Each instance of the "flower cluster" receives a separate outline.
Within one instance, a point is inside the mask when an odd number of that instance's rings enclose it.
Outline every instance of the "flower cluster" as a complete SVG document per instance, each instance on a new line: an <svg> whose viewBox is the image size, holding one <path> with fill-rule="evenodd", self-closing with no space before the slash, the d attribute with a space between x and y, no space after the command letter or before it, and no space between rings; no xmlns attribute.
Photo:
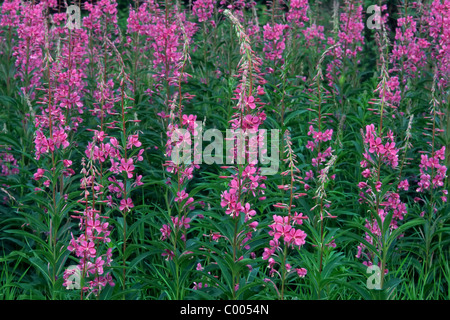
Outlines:
<svg viewBox="0 0 450 320"><path fill-rule="evenodd" d="M418 188L415 190L418 192L423 192L427 190L439 188L444 186L444 181L446 177L447 167L440 162L445 160L445 151L446 149L444 145L441 149L435 151L434 156L428 157L428 155L424 154L421 155L421 161L419 166L420 170L420 179L418 183ZM446 202L447 199L445 190L443 190L442 201Z"/></svg>
<svg viewBox="0 0 450 320"><path fill-rule="evenodd" d="M289 247L298 247L299 250L305 243L306 237L306 233L300 229L295 228L303 224L303 220L309 218L300 213L294 212L292 216L283 216L273 215L273 223L269 225L270 230L269 235L274 238L270 242L270 248L264 248L264 252L262 256L263 260L268 260L270 269L271 276L275 272L274 268L275 262L272 256L276 255L277 252L282 252L281 245L281 240ZM281 207L284 209L289 209L288 205Z"/></svg>
<svg viewBox="0 0 450 320"><path fill-rule="evenodd" d="M111 228L108 222L106 222L109 217L102 215L100 211L96 208L94 204L102 202L99 197L103 192L103 186L98 183L99 174L97 170L93 165L92 159L87 165L83 162L81 185L83 199L78 201L85 206L84 211L74 211L79 215L72 215L71 217L80 221L79 225L81 233L79 237L75 238L72 233L72 238L67 249L73 253L80 259L77 266L78 272L84 280L88 279L93 275L93 279L85 282L82 288L83 292L90 292L96 295L108 284L112 286L115 285L109 272L105 272L104 268L110 267L112 260L112 249L108 248L103 254L101 248L111 241L110 237ZM64 273L64 281L63 286L67 287L71 282L71 276L76 270L72 268L67 268Z"/></svg>
<svg viewBox="0 0 450 320"><path fill-rule="evenodd" d="M372 159L370 154L372 154L385 163L395 169L398 164L398 150L394 141L394 135L390 129L386 137L379 137L376 132L374 124L366 125L366 129L364 137L364 142L368 147L366 152L364 155L365 160L361 161L361 167L366 168L368 164ZM364 176L370 177L371 173L368 173ZM364 172L367 172L367 168Z"/></svg>
<svg viewBox="0 0 450 320"><path fill-rule="evenodd" d="M286 16L287 21L293 23L298 26L300 27L304 27L304 22L308 22L310 20L307 16L307 12L309 8L309 5L308 0L291 0L289 4L289 10Z"/></svg>
<svg viewBox="0 0 450 320"><path fill-rule="evenodd" d="M282 59L282 55L285 49L285 45L286 37L284 33L289 27L285 24L276 24L272 26L270 24L266 24L263 28L264 28L263 34L264 38L264 45L263 52L265 52L265 56L267 60L274 61L278 61Z"/></svg>
<svg viewBox="0 0 450 320"><path fill-rule="evenodd" d="M34 88L39 87L41 78L43 74L44 52L46 33L46 19L44 13L47 8L47 3L43 1L38 4L32 4L28 2L24 3L11 3L15 8L9 12L13 12L20 7L20 14L19 23L17 27L18 42L14 49L13 57L16 57L16 64L17 72L15 76L21 80L25 86L21 88L22 93L28 96L32 101L35 97ZM12 22L12 25L16 25L17 20Z"/></svg>
<svg viewBox="0 0 450 320"><path fill-rule="evenodd" d="M5 0L2 5L1 8L1 15L0 26L5 27L18 27L20 23L21 15L21 5L22 1L20 0Z"/></svg>
<svg viewBox="0 0 450 320"><path fill-rule="evenodd" d="M394 47L393 48L391 58L393 62L400 62L402 70L407 73L410 77L414 77L420 68L426 64L426 54L424 49L428 48L430 44L425 38L416 37L417 29L417 23L412 16L405 16L407 17L402 17L397 20L397 24ZM406 78L402 80L406 83Z"/></svg>
<svg viewBox="0 0 450 320"><path fill-rule="evenodd" d="M442 1L434 0L429 6L425 8L425 12L424 17L427 23L428 31L430 38L430 42L433 49L430 54L432 59L436 61L437 65L438 79L438 85L441 89L447 86L450 79L450 1L446 0Z"/></svg>
<svg viewBox="0 0 450 320"><path fill-rule="evenodd" d="M105 37L111 39L113 35L118 35L119 31L117 23L118 22L117 17L118 10L117 9L118 4L117 4L116 0L99 0L94 3L84 2L84 9L90 13L83 18L83 27L91 31L93 36L100 41L105 41Z"/></svg>
<svg viewBox="0 0 450 320"><path fill-rule="evenodd" d="M342 70L344 57L356 59L358 52L362 51L362 46L364 43L364 38L363 34L364 26L362 13L363 9L362 1L355 1L345 0L344 12L340 16L340 28L338 34L338 39L336 42L332 37L328 38L328 44L331 45L339 44L330 53L334 59L327 66L327 72L326 77L329 81L329 85L332 87L335 79L341 74Z"/></svg>
<svg viewBox="0 0 450 320"><path fill-rule="evenodd" d="M280 174L289 177L289 184L277 186L281 190L288 191L289 198L287 203L278 203L274 205L275 208L287 211L287 215L273 215L273 223L269 225L270 230L268 235L272 237L269 243L270 247L264 249L262 256L262 260L268 260L269 274L272 278L277 273L281 280L281 292L280 296L283 300L285 283L288 274L295 270L288 261L288 247L293 249L296 247L300 250L305 243L307 235L303 230L299 228L308 217L303 215L303 213L293 212L295 208L293 200L306 195L305 193L296 192L293 190L299 187L294 184L301 182L303 178L300 175L300 171L297 166L297 162L296 155L293 150L290 133L287 129L284 136L286 145L285 150L286 157L283 161L288 164L288 169ZM297 275L301 278L305 277L307 273L306 268L295 268ZM275 268L276 265L280 265L281 271ZM277 289L275 282L271 281L274 285Z"/></svg>
<svg viewBox="0 0 450 320"><path fill-rule="evenodd" d="M147 41L151 42L151 47L153 51L153 67L156 71L153 77L157 83L166 81L171 85L177 85L181 72L179 65L183 60L184 56L183 52L184 38L185 33L189 42L197 29L196 24L187 20L185 14L179 11L176 6L174 11L169 10L166 17L165 13L161 11L157 11L152 19L152 22L145 31L147 37ZM179 27L180 24L176 22L178 19L182 22L184 31ZM183 74L183 80L186 80L187 74Z"/></svg>
<svg viewBox="0 0 450 320"><path fill-rule="evenodd" d="M358 188L361 189L359 202L370 204L373 208L372 213L377 215L382 223L388 214L392 211L392 219L390 222L390 230L397 229L399 221L403 220L407 212L406 204L401 201L400 196L397 192L389 191L385 191L381 179L381 163L394 169L398 167L398 148L396 148L392 131L389 131L386 137L381 137L376 133L375 126L372 124L366 126L366 130L364 135L365 153L363 154L364 158L359 164L363 170L361 174L365 180L358 183ZM373 265L374 253L369 252L364 244L359 244L358 249L357 258L365 257L364 264L368 266ZM377 220L373 215L370 221L366 219L366 223L365 227L376 237L382 237L382 232ZM366 232L365 236L365 240L380 250L382 244ZM407 180L398 181L397 190L408 190L409 184Z"/></svg>
<svg viewBox="0 0 450 320"><path fill-rule="evenodd" d="M321 45L323 40L325 40L324 29L324 27L320 25L312 24L311 26L306 28L301 31L303 34L305 38L307 47L313 47L317 48L318 51L322 49L320 45Z"/></svg>
<svg viewBox="0 0 450 320"><path fill-rule="evenodd" d="M197 0L193 3L193 7L192 9L194 13L198 18L199 22L204 22L211 18L214 8L214 1L212 0Z"/></svg>
<svg viewBox="0 0 450 320"><path fill-rule="evenodd" d="M173 251L167 249L161 256L166 256L170 261L177 253L176 251L179 232L181 234L180 239L186 243L186 235L187 231L190 227L189 223L191 219L187 216L188 212L194 209L193 200L186 191L186 187L188 183L193 177L194 168L199 168L197 161L192 162L192 160L185 157L184 150L192 150L192 142L191 138L200 135L200 129L196 120L198 116L190 114L189 115L183 114L184 105L182 100L188 101L194 97L188 93L181 93L181 82L189 76L184 70L186 65L190 60L189 45L191 36L186 29L186 26L192 26L184 20L184 15L177 13L175 26L176 25L182 38L183 46L179 60L177 64L173 66L173 74L179 78L173 83L178 86L178 90L169 101L169 114L167 115L163 112L157 113L162 119L166 128L166 133L167 139L165 147L165 154L166 160L163 165L171 176L166 182L172 192L173 200L176 204L177 216L170 217L172 223L164 224L160 230L162 234L162 240L168 240L173 230L174 236L172 240L173 244ZM180 158L180 151L184 154Z"/></svg>
<svg viewBox="0 0 450 320"><path fill-rule="evenodd" d="M181 217L181 219L172 216L171 218L172 226L168 224L164 224L160 230L162 235L160 240L167 240L170 236L172 232L172 230L175 230L175 232L182 232L181 239L182 241L186 241L185 235L186 231L190 228L190 223L191 219L187 217Z"/></svg>

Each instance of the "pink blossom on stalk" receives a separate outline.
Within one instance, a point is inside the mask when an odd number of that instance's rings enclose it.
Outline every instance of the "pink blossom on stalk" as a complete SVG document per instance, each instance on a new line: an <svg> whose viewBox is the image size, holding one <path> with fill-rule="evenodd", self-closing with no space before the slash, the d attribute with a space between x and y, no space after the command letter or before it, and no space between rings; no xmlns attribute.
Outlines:
<svg viewBox="0 0 450 320"><path fill-rule="evenodd" d="M310 20L307 16L307 12L309 8L308 0L290 0L289 5L289 10L286 16L286 17L289 22L293 22L295 24L300 27L304 27L304 22L308 22Z"/></svg>
<svg viewBox="0 0 450 320"><path fill-rule="evenodd" d="M120 209L122 211L130 211L134 206L134 205L131 198L126 198L128 199L122 199L120 202L119 210Z"/></svg>
<svg viewBox="0 0 450 320"><path fill-rule="evenodd" d="M296 271L299 277L304 278L307 274L307 270L304 268L297 268Z"/></svg>
<svg viewBox="0 0 450 320"><path fill-rule="evenodd" d="M404 189L402 190L408 191L409 187L409 184L407 179L406 179L404 180L403 180L399 183L398 188L399 190Z"/></svg>
<svg viewBox="0 0 450 320"><path fill-rule="evenodd" d="M199 22L204 22L211 18L214 9L214 5L215 1L213 0L198 0L194 1L192 9L194 14L198 17Z"/></svg>
<svg viewBox="0 0 450 320"><path fill-rule="evenodd" d="M36 173L33 176L35 180L40 180L43 176L45 172L45 170L41 168L38 168Z"/></svg>
<svg viewBox="0 0 450 320"><path fill-rule="evenodd" d="M336 47L327 54L333 56L334 60L329 63L326 69L327 71L326 76L329 86L333 87L335 79L341 74L343 65L344 58L355 58L358 53L362 51L362 46L364 42L363 32L364 28L363 17L363 8L362 1L360 0L355 1L345 0L343 9L339 20L340 22L337 43L333 38L329 37L327 42L331 46L336 45Z"/></svg>
<svg viewBox="0 0 450 320"><path fill-rule="evenodd" d="M133 160L134 159L130 158L127 160L123 158L120 161L119 171L122 172L126 172L127 174L127 176L130 180L133 176L133 171L135 168L133 164Z"/></svg>
<svg viewBox="0 0 450 320"><path fill-rule="evenodd" d="M180 202L187 198L189 196L188 193L185 192L185 190L181 190L183 191L177 192L177 197L175 197L174 201L176 202Z"/></svg>
<svg viewBox="0 0 450 320"><path fill-rule="evenodd" d="M358 183L358 187L366 193L361 192L359 201L361 204L366 203L373 205L373 201L377 201L377 205L378 211L373 213L378 215L382 223L389 212L392 212L392 219L390 223L390 230L398 229L398 222L402 220L407 212L406 204L402 202L398 193L391 191L381 192L382 183L380 179L380 172L373 174L363 175L367 180ZM375 126L372 124L366 126L365 134L363 133L365 152L363 156L366 160L362 161L360 165L371 172L374 170L380 170L378 163L383 163L393 169L397 168L398 160L398 150L395 146L393 133L390 131L386 137L379 137L376 130ZM362 243L358 247L357 258L363 258L365 266L373 264L373 253L367 252L368 248ZM377 219L366 220L365 227L377 238L382 236L380 228ZM380 251L380 241L375 239L367 232L365 234L365 240L376 247ZM409 185L407 180L403 180L398 182L397 190L403 189L407 190ZM378 195L373 195L373 189L375 189Z"/></svg>
<svg viewBox="0 0 450 320"><path fill-rule="evenodd" d="M265 46L264 44L263 52L265 52L266 59L272 61L281 61L282 57L285 47L285 38L284 31L288 29L288 25L278 24L271 26L270 24L266 24L263 28L265 29L263 33Z"/></svg>
<svg viewBox="0 0 450 320"><path fill-rule="evenodd" d="M134 147L139 147L143 144L139 141L139 137L136 133L136 135L130 135L128 136L127 149L131 149L134 145Z"/></svg>

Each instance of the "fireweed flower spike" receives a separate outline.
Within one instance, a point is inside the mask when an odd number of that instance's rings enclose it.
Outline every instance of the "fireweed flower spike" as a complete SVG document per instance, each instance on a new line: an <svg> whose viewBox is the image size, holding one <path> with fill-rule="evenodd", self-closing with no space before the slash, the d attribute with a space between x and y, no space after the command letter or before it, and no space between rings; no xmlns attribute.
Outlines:
<svg viewBox="0 0 450 320"><path fill-rule="evenodd" d="M289 184L285 186L278 186L289 192L289 196L288 203L279 203L273 207L287 211L287 216L277 215L273 215L273 223L269 225L270 230L268 234L274 238L269 242L270 248L265 248L262 256L263 260L268 260L269 264L269 274L272 278L276 273L280 278L281 284L281 288L279 292L279 298L283 301L285 294L285 286L288 276L292 275L292 268L288 261L288 249L292 249L296 247L299 249L305 244L306 233L298 227L303 224L303 220L309 218L302 213L294 212L295 209L294 200L297 196L303 196L307 194L301 194L294 191L303 181L300 175L300 170L296 167L297 161L296 156L292 149L292 143L290 133L287 129L284 135L285 145L285 158L288 168L282 175L289 177ZM306 269L296 269L298 276L303 277L307 274ZM276 287L275 282L271 281Z"/></svg>
<svg viewBox="0 0 450 320"><path fill-rule="evenodd" d="M334 84L340 75L345 72L345 67L344 62L345 58L352 59L355 65L360 63L358 59L357 54L362 51L362 46L364 43L363 29L364 31L363 14L363 6L361 0L345 0L343 11L340 15L340 25L337 39L330 37L327 40L328 45L334 47L334 49L328 53L333 56L333 60L327 65L326 72L326 77L328 81L328 84L332 89Z"/></svg>
<svg viewBox="0 0 450 320"><path fill-rule="evenodd" d="M40 86L40 80L43 76L44 54L44 50L46 39L46 25L45 12L49 6L54 7L57 1L42 1L36 4L30 2L16 1L6 1L3 6L3 10L9 11L11 20L7 19L2 20L2 26L7 24L11 26L17 26L18 44L13 48L14 52L12 56L16 57L16 64L17 72L15 76L21 79L24 85L21 89L21 93L26 96L31 100L35 100L35 93L33 89Z"/></svg>
<svg viewBox="0 0 450 320"><path fill-rule="evenodd" d="M68 197L65 193L68 181L75 172L72 167L72 160L66 159L74 145L75 135L78 125L83 121L79 116L83 111L83 104L81 100L85 85L83 80L86 55L85 44L86 34L81 30L72 32L72 31L62 27L67 15L54 15L53 20L54 25L51 29L47 21L36 19L34 23L40 22L40 26L35 26L36 30L43 29L43 47L34 53L36 58L41 59L41 67L36 74L41 74L45 83L37 82L33 84L39 90L43 92L36 103L40 106L34 119L35 131L34 143L35 149L35 158L39 168L34 177L37 183L41 183L42 169L46 171L46 178L43 183L44 194L50 198L49 204L45 209L49 230L49 242L53 252L57 252L59 245L57 239L60 218L58 210L60 204ZM37 6L27 3L28 8L45 10L56 6L56 1L43 1ZM39 41L39 36L34 40Z"/></svg>
<svg viewBox="0 0 450 320"><path fill-rule="evenodd" d="M189 196L187 188L189 182L194 176L194 169L200 166L180 155L180 150L191 150L193 146L191 141L193 137L199 135L199 129L196 120L198 116L183 114L183 99L187 101L194 97L186 93L182 93L182 84L190 75L185 72L187 64L191 62L190 57L190 48L191 36L185 27L193 27L184 20L184 16L175 8L173 14L175 28L171 31L177 39L175 50L179 50L176 64L172 66L171 72L174 78L172 80L166 79L168 84L175 86L175 92L168 101L169 114L166 118L164 113L159 114L165 124L167 140L165 147L165 154L166 160L163 166L168 174L167 189L172 195L174 209L168 204L168 212L171 220L161 228L161 241L170 240L174 248L165 250L162 254L168 260L174 262L176 271L174 275L176 284L180 282L180 268L179 261L183 254L190 254L186 249L187 233L190 228L188 213L194 209L194 198ZM180 288L176 287L175 293L176 299L182 299ZM178 246L181 239L184 251ZM170 51L161 52L162 55L169 55ZM172 215L174 211L176 215Z"/></svg>
<svg viewBox="0 0 450 320"><path fill-rule="evenodd" d="M110 236L111 230L107 216L102 216L96 206L100 205L99 197L103 192L104 187L98 183L99 174L97 169L93 164L94 160L89 160L87 165L83 157L83 168L81 172L84 176L81 180L82 198L79 202L84 207L83 211L76 211L77 215L72 215L72 219L78 219L81 233L79 237L75 238L73 234L67 249L80 258L79 263L76 267L79 271L81 277L80 281L83 286L81 289L81 299L83 299L83 294L87 293L86 299L91 294L98 295L107 284L115 285L109 272L105 272L105 268L111 267L112 257L112 248L105 249L107 243L111 241ZM65 270L63 286L67 287L71 281L70 277L74 271L73 267Z"/></svg>
<svg viewBox="0 0 450 320"><path fill-rule="evenodd" d="M360 163L361 168L363 169L362 174L365 179L358 184L360 191L360 203L370 205L371 219L366 221L365 227L376 237L374 238L367 232L365 236L366 241L377 248L378 252L381 254L383 249L382 228L377 221L383 222L390 211L393 212L389 227L391 231L397 228L400 221L402 221L407 213L406 205L401 201L400 196L397 192L382 190L383 185L381 175L382 165L394 169L398 169L398 151L392 135L382 137L378 136L375 126L372 124L367 126L363 135L364 141L365 151L363 155L363 159ZM371 252L362 242L358 247L357 258L365 258L363 264L369 266L375 263L375 253ZM383 260L379 262L379 267L386 268L386 261ZM398 182L400 186L405 187L405 182ZM392 189L397 191L397 188Z"/></svg>
<svg viewBox="0 0 450 320"><path fill-rule="evenodd" d="M236 111L230 121L232 129L245 135L254 134L255 139L249 138L250 144L255 143L261 148L266 148L258 127L267 119L259 99L254 92L258 85L262 86L265 82L260 73L261 60L252 50L248 36L238 19L228 9L223 12L231 21L239 39L241 59L239 63L239 83L236 89L234 99L237 104L233 107ZM229 215L234 221L234 238L230 239L233 250L233 261L237 262L238 252L245 243L245 249L250 250L248 242L251 238L252 230L256 228L258 222L250 220L256 213L247 200L247 196L251 194L254 198L259 194L264 195L266 177L261 175L257 160L253 162L232 167L235 173L231 175L231 179L228 185L229 189L224 191L221 196L221 205L225 210L225 214ZM229 153L235 160L241 152L233 139L232 148ZM239 273L233 277L233 288L239 283ZM244 225L239 225L239 218L241 214L245 214L245 221ZM244 159L251 159L249 150L243 150ZM237 294L233 289L233 297ZM263 195L260 199L266 199ZM251 117L252 121L248 121Z"/></svg>
<svg viewBox="0 0 450 320"><path fill-rule="evenodd" d="M360 163L363 179L357 186L361 189L359 203L369 206L370 220L366 219L365 227L371 233L365 232L365 240L375 249L370 249L362 243L358 247L357 257L365 260L363 264L370 266L377 262L382 271L380 285L383 289L385 275L388 271L387 267L388 259L387 253L389 249L386 236L399 227L399 222L403 220L407 212L406 204L401 201L400 194L396 191L407 187L407 182L396 179L395 183L386 183L386 179L381 175L386 171L399 170L399 149L396 145L395 137L392 131L383 129L383 118L385 114L385 106L390 100L389 89L387 85L388 78L385 55L383 48L388 45L387 41L386 32L383 32L383 42L381 46L381 80L375 91L380 93L379 128L372 124L366 126L365 131L361 130L364 146L363 159ZM390 218L388 226L385 222L386 218Z"/></svg>
<svg viewBox="0 0 450 320"><path fill-rule="evenodd" d="M312 238L312 241L319 251L319 263L318 272L321 273L323 269L323 257L325 253L326 245L325 240L327 236L326 230L326 220L336 218L336 216L330 213L332 203L327 199L326 188L329 182L335 179L335 175L330 175L330 171L335 165L336 158L333 148L333 129L327 128L328 118L330 114L326 112L327 101L329 100L329 93L323 85L322 63L327 55L340 45L335 44L324 51L316 66L316 74L311 84L310 97L311 108L309 110L315 117L309 122L308 137L306 148L310 150L311 154L311 164L302 181L298 182L302 184L306 194L315 194L310 197L316 201L311 208L311 212L315 213L310 222L312 227L316 230L320 238Z"/></svg>
<svg viewBox="0 0 450 320"><path fill-rule="evenodd" d="M94 130L94 141L88 144L86 155L91 161L98 161L101 169L100 177L107 188L109 194L105 192L107 200L103 200L103 191L101 200L111 208L117 208L121 213L123 217L123 234L122 263L123 269L122 278L122 285L124 290L126 287L126 260L125 255L127 244L127 221L128 217L132 216L134 205L131 195L134 189L142 185L142 175L137 176L135 170L137 169L136 164L143 160L141 149L142 143L140 142L138 133L134 132L129 133L129 123L137 120L133 117L132 121L130 114L131 107L127 101L130 99L126 93L127 88L130 88L130 76L126 73L124 62L113 41L109 39L108 34L102 37L104 46L110 48L116 59L119 69L118 75L116 79L119 80L119 92L111 94L118 98L111 98L108 96L100 96L101 102L100 122L99 130ZM111 103L111 111L115 109L119 112L104 112L104 108L109 103ZM111 131L106 134L103 124ZM112 9L116 6L110 5L111 10L107 13L116 12ZM111 163L111 167L107 169L107 162ZM101 89L103 94L108 91ZM108 176L107 182L103 177ZM105 172L110 171L112 175Z"/></svg>

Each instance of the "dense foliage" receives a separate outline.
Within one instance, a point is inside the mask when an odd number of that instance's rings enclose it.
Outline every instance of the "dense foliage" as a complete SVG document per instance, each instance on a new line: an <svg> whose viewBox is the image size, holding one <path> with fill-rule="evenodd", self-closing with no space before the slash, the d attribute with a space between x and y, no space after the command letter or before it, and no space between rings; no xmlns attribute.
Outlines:
<svg viewBox="0 0 450 320"><path fill-rule="evenodd" d="M448 175L450 137L450 1L275 0L271 2L195 0L183 3L173 0L115 1L67 1L71 9L67 11L62 0L4 0L0 10L0 298L7 299L450 299ZM225 135L233 129L247 139L246 147ZM191 153L177 157L183 149Z"/></svg>

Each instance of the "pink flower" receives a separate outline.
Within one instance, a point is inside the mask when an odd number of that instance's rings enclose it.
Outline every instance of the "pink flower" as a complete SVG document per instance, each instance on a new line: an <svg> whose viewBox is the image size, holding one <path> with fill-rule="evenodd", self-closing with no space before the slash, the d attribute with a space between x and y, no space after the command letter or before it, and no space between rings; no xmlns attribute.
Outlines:
<svg viewBox="0 0 450 320"><path fill-rule="evenodd" d="M363 177L365 178L369 178L371 176L371 172L370 169L365 169L362 173Z"/></svg>
<svg viewBox="0 0 450 320"><path fill-rule="evenodd" d="M64 167L68 168L69 167L72 165L72 161L70 160L65 160L67 159L63 160Z"/></svg>
<svg viewBox="0 0 450 320"><path fill-rule="evenodd" d="M382 183L379 181L377 181L375 187L376 191L379 192L381 191Z"/></svg>
<svg viewBox="0 0 450 320"><path fill-rule="evenodd" d="M127 212L131 210L134 206L134 205L131 198L126 198L128 199L123 199L120 201L120 205L119 209L122 211L124 211L126 210Z"/></svg>
<svg viewBox="0 0 450 320"><path fill-rule="evenodd" d="M285 238L288 243L292 243L295 245L300 247L305 244L306 234L305 232L299 229L295 230L296 229L292 228L289 233Z"/></svg>
<svg viewBox="0 0 450 320"><path fill-rule="evenodd" d="M253 96L250 96L245 98L245 102L248 108L249 107L250 109L254 109L256 108L255 99Z"/></svg>
<svg viewBox="0 0 450 320"><path fill-rule="evenodd" d="M299 277L304 278L306 276L307 272L308 271L304 268L297 268L296 271Z"/></svg>
<svg viewBox="0 0 450 320"><path fill-rule="evenodd" d="M38 168L36 173L33 176L36 181L40 180L43 176L45 172L45 170L40 168Z"/></svg>
<svg viewBox="0 0 450 320"><path fill-rule="evenodd" d="M144 183L142 181L142 175L138 175L136 178L135 183L134 181L133 185L138 186L144 185Z"/></svg>
<svg viewBox="0 0 450 320"><path fill-rule="evenodd" d="M170 249L165 249L163 253L160 255L164 257L165 256L167 257L166 260L171 260L173 259L175 255L174 255L173 251L169 250Z"/></svg>
<svg viewBox="0 0 450 320"><path fill-rule="evenodd" d="M139 137L136 133L136 135L130 135L128 136L128 140L126 148L129 149L130 149L134 146L135 147L139 147L143 144L139 141Z"/></svg>
<svg viewBox="0 0 450 320"><path fill-rule="evenodd" d="M128 178L132 178L133 176L133 171L135 168L133 164L133 160L134 159L130 158L127 160L126 161L123 157L121 160L121 163L119 167L120 172L126 171Z"/></svg>
<svg viewBox="0 0 450 320"><path fill-rule="evenodd" d="M171 229L169 225L164 224L160 230L160 231L162 234L161 240L165 240L168 239L171 233Z"/></svg>
<svg viewBox="0 0 450 320"><path fill-rule="evenodd" d="M407 179L406 179L402 181L401 181L398 186L398 187L399 190L404 189L402 190L408 191L409 187L409 184Z"/></svg>
<svg viewBox="0 0 450 320"><path fill-rule="evenodd" d="M180 202L187 198L188 197L188 193L185 192L185 190L180 191L182 192L177 192L177 197L175 197L174 201L176 202Z"/></svg>

